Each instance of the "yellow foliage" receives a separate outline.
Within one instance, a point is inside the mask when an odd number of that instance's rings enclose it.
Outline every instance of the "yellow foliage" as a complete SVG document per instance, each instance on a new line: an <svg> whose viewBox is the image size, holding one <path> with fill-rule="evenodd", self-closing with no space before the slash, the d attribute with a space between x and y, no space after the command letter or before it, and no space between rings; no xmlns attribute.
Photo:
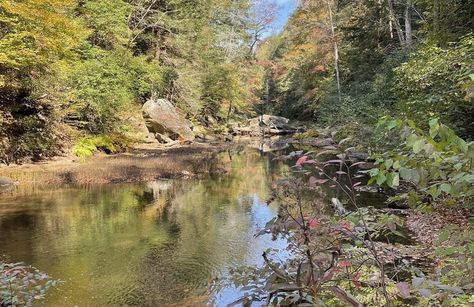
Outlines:
<svg viewBox="0 0 474 307"><path fill-rule="evenodd" d="M0 36L0 65L7 69L19 70L24 69L32 70L43 66L65 56L69 51L77 46L87 34L85 28L76 20L71 19L68 14L76 7L76 0L31 0L21 1L3 0L0 4L0 25L2 29Z"/></svg>

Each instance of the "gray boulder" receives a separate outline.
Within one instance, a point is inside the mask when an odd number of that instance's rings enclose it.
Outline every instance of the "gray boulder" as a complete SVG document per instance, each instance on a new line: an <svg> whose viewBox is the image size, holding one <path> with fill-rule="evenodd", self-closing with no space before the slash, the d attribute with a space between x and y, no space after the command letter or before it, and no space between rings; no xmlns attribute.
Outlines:
<svg viewBox="0 0 474 307"><path fill-rule="evenodd" d="M156 136L159 141L164 142L162 141L178 140L184 142L190 142L194 140L194 134L192 130L192 124L180 115L170 101L163 99L150 99L142 107L143 116L145 120L147 129Z"/></svg>

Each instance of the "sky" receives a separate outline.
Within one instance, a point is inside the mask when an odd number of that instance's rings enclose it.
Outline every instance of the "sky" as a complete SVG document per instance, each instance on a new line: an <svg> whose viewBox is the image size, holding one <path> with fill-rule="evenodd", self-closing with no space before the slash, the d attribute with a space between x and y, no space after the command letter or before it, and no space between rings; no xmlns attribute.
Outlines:
<svg viewBox="0 0 474 307"><path fill-rule="evenodd" d="M293 11L296 7L297 3L297 0L272 0L278 5L279 8L279 12L278 17L275 23L275 31L280 31L284 26L289 17Z"/></svg>

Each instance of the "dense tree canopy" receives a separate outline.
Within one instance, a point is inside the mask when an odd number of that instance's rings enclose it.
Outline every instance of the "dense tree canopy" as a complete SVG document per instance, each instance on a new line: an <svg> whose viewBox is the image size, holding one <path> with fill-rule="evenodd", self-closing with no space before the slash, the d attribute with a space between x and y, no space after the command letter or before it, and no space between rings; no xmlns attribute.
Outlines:
<svg viewBox="0 0 474 307"><path fill-rule="evenodd" d="M272 45L260 49L264 58L271 62L267 75L272 86L271 97L273 109L283 115L315 119L321 123L335 125L342 122L350 125L350 121L362 121L374 123L380 115L386 113L419 120L438 116L464 136L473 138L473 106L472 95L473 51L472 22L474 14L472 1L401 1L397 0L379 1L326 1L302 1L280 35L268 39L266 43ZM336 70L340 71L342 94L338 102ZM335 28L335 36L331 35L331 27ZM333 45L335 41L338 48L336 53ZM335 55L339 59L334 62Z"/></svg>
<svg viewBox="0 0 474 307"><path fill-rule="evenodd" d="M105 0L65 1L43 0L39 1L3 1L0 5L0 120L1 159L6 162L28 157L36 159L56 154L81 135L118 134L134 129L130 114L139 115L139 104L153 95L168 98L190 118L198 121L210 116L216 118L217 122L225 122L229 117L241 112L249 97L246 87L256 67L251 65L255 46L271 20L268 14L259 14L264 4L259 1L203 0L198 1L176 0L163 1L149 0L143 1Z"/></svg>
<svg viewBox="0 0 474 307"><path fill-rule="evenodd" d="M140 104L153 95L168 99L196 124L218 125L254 112L272 112L298 119L315 120L322 125L338 125L355 130L359 123L373 124L382 113L418 120L438 116L463 136L473 138L473 40L472 33L473 1L419 0L301 1L281 32L269 37L271 26L277 11L274 2L266 0L165 0L8 1L0 3L0 117L3 123L0 129L2 160L9 161L24 157L38 158L56 154L83 135L120 134L134 129L133 114L139 115Z"/></svg>

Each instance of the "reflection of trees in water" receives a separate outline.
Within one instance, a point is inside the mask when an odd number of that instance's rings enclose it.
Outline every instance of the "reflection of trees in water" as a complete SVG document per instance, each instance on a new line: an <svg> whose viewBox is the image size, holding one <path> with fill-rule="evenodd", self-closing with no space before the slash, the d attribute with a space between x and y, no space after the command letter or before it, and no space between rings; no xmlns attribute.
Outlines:
<svg viewBox="0 0 474 307"><path fill-rule="evenodd" d="M183 259L180 249L180 245L174 242L150 249L137 266L137 277L135 289L124 301L118 302L110 302L116 305L116 303L125 304L131 306L165 306L182 301L188 296L195 293L196 289L207 287L203 282L208 279L208 273L206 268L202 266L203 259Z"/></svg>
<svg viewBox="0 0 474 307"><path fill-rule="evenodd" d="M88 305L94 295L98 306L108 301L113 305L163 306L180 301L196 294L196 289L206 289L206 281L229 263L239 265L251 251L252 221L249 215L254 198L265 199L270 189L270 178L279 174L280 163L267 158L262 159L258 151L232 151L213 156L202 163L213 169L226 169L226 173L197 180L157 181L147 185L112 185L78 188L65 188L39 191L0 202L0 253L7 253L14 261L21 260L33 264L56 277L67 280L63 292L52 291L47 303L54 306L63 301L66 294L73 304Z"/></svg>
<svg viewBox="0 0 474 307"><path fill-rule="evenodd" d="M269 159L262 159L258 152L231 152L221 154L220 163L228 169L225 175L204 180L177 181L163 189L162 183L156 182L148 185L155 197L153 204L149 209L158 211L153 214L157 224L166 225L168 243L150 248L137 266L136 287L125 303L129 305L156 306L168 305L186 300L190 295L195 296L197 291L205 291L207 287L206 283L219 270L230 263L241 263L248 255L253 232L249 232L251 220L247 216L256 195L262 199L267 196L271 185L269 179L279 173L281 165Z"/></svg>

